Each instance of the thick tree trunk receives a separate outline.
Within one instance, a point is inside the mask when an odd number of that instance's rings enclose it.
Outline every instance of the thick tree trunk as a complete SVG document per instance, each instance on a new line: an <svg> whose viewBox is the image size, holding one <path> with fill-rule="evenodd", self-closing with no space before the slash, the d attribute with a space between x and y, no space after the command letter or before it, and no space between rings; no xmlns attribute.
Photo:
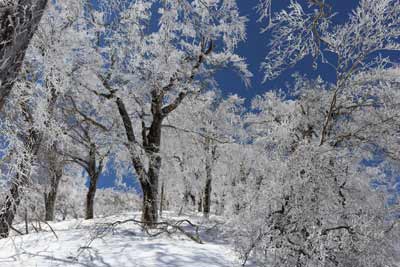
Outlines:
<svg viewBox="0 0 400 267"><path fill-rule="evenodd" d="M6 100L12 89L15 80L21 68L25 55L27 49L40 21L48 0L13 0L10 4L2 5L0 2L0 110L2 109Z"/></svg>
<svg viewBox="0 0 400 267"><path fill-rule="evenodd" d="M62 165L57 165L61 163L57 162L52 162L49 164L54 166L50 168L51 173L50 188L49 192L45 193L45 220L48 221L54 221L55 217L55 208L57 196L58 191L60 182L63 174L63 169Z"/></svg>
<svg viewBox="0 0 400 267"><path fill-rule="evenodd" d="M57 193L55 190L51 190L49 193L45 193L45 221L54 221L55 213L55 205L56 201Z"/></svg>
<svg viewBox="0 0 400 267"><path fill-rule="evenodd" d="M151 108L153 119L148 133L143 135L144 137L143 144L147 155L149 159L149 165L147 179L141 179L142 187L144 196L143 203L144 204L142 216L142 220L146 222L147 226L152 227L154 223L158 221L158 216L159 176L162 160L160 155L161 137L161 130L163 118L162 110L163 94L158 94L155 90L152 93L152 101ZM143 129L145 132L146 128Z"/></svg>
<svg viewBox="0 0 400 267"><path fill-rule="evenodd" d="M142 219L146 225L152 227L154 223L158 221L158 214L159 178L159 174L161 166L161 157L158 155L159 151L159 145L153 143L148 147L146 152L148 153L150 159L149 164L149 169L147 177L145 179L141 179L141 182L143 194L143 202Z"/></svg>
<svg viewBox="0 0 400 267"><path fill-rule="evenodd" d="M149 183L142 183L143 199L142 216L142 220L146 225L151 227L158 219L158 205L157 200L158 190L154 188L154 181L153 179L153 184Z"/></svg>

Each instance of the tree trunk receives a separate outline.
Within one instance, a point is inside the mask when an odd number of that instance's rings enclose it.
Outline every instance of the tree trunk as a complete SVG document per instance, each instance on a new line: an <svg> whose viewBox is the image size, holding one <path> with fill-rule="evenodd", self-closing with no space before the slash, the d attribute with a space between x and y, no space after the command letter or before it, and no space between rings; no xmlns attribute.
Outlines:
<svg viewBox="0 0 400 267"><path fill-rule="evenodd" d="M148 227L152 227L154 223L158 221L158 202L159 176L162 160L160 154L162 121L164 117L162 113L163 95L162 93L158 93L155 89L152 93L152 98L151 111L153 116L151 125L146 136L146 127L142 125L144 133L143 145L146 153L149 159L149 165L147 179L142 179L142 187L144 196L143 203L144 204L142 218Z"/></svg>
<svg viewBox="0 0 400 267"><path fill-rule="evenodd" d="M57 194L57 192L53 190L52 189L49 193L45 193L45 221L54 221L55 206Z"/></svg>
<svg viewBox="0 0 400 267"><path fill-rule="evenodd" d="M60 182L63 174L63 170L62 166L54 166L51 170L50 191L47 193L45 193L45 221L54 221L55 217L55 208L57 196L59 185ZM52 162L49 164L53 165L57 165L60 163L58 162Z"/></svg>
<svg viewBox="0 0 400 267"><path fill-rule="evenodd" d="M208 218L209 216L211 204L211 197L212 185L211 187L212 180L207 178L205 187L204 192L203 208L203 212L204 216Z"/></svg>
<svg viewBox="0 0 400 267"><path fill-rule="evenodd" d="M25 233L28 234L29 234L28 218L28 210L29 209L25 208L24 218L25 226Z"/></svg>
<svg viewBox="0 0 400 267"><path fill-rule="evenodd" d="M154 223L158 221L158 188L159 170L159 166L161 166L161 157L156 156L155 163L149 163L150 167L147 179L141 182L143 194L143 201L142 220L147 226L152 227Z"/></svg>
<svg viewBox="0 0 400 267"><path fill-rule="evenodd" d="M97 183L98 177L91 177L90 179L90 183L88 191L86 197L86 203L85 218L86 220L95 218L94 217L94 201L97 188Z"/></svg>
<svg viewBox="0 0 400 267"><path fill-rule="evenodd" d="M86 205L85 218L86 220L95 218L94 217L94 204L95 196L97 189L97 183L103 168L103 162L102 158L99 162L98 166L96 166L96 155L97 151L95 143L91 143L90 146L88 166L88 173L90 181L89 182L89 187L86 198Z"/></svg>
<svg viewBox="0 0 400 267"><path fill-rule="evenodd" d="M201 195L200 195L198 199L197 207L197 211L200 212L204 211L203 210L203 206L202 203L203 199Z"/></svg>
<svg viewBox="0 0 400 267"><path fill-rule="evenodd" d="M2 109L6 100L12 89L15 80L20 70L28 47L31 39L37 28L48 0L14 0L13 3L2 6L0 5L0 88L0 110Z"/></svg>
<svg viewBox="0 0 400 267"><path fill-rule="evenodd" d="M163 181L161 188L160 204L160 210L159 212L161 218L162 216L162 215L164 207L164 197L165 199L164 192L164 183Z"/></svg>
<svg viewBox="0 0 400 267"><path fill-rule="evenodd" d="M212 140L208 139L207 138L205 146L206 154L206 181L203 196L204 196L203 203L203 215L208 218L209 216L211 206L211 202L212 180L212 166L216 159L216 146L212 144Z"/></svg>
<svg viewBox="0 0 400 267"><path fill-rule="evenodd" d="M143 194L142 220L147 227L152 227L158 220L158 198L159 176L162 160L159 154L161 141L161 129L163 118L162 108L163 96L158 94L154 91L152 95L152 106L151 108L153 117L152 124L148 130L142 121L142 128L143 146L149 160L148 165L148 170L147 173L144 166L134 147L136 145L136 141L131 120L122 99L118 98L116 100L121 118L122 118L129 145L128 146L132 162L138 176Z"/></svg>
<svg viewBox="0 0 400 267"><path fill-rule="evenodd" d="M191 206L194 207L195 207L196 203L196 199L195 195L190 192Z"/></svg>

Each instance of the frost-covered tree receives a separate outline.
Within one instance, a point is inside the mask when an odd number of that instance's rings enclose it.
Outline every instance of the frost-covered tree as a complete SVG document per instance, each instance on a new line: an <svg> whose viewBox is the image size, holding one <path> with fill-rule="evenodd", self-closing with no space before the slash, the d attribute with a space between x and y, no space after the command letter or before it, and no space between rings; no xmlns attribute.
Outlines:
<svg viewBox="0 0 400 267"><path fill-rule="evenodd" d="M264 170L266 178L258 180L256 176L248 176L246 187L253 190L244 190L237 198L245 205L243 209L233 210L233 215L241 222L238 227L236 242L245 260L251 255L261 264L292 266L296 264L302 266L317 266L321 263L325 266L370 266L381 266L382 262L393 265L396 248L390 245L380 246L381 242L391 241L393 217L392 208L386 206L387 196L378 192L371 187L371 181L386 174L376 169L363 166L364 159L371 155L368 149L369 143L364 146L350 144L320 148L315 125L323 125L324 120L323 113L318 111L326 106L322 100L329 101L329 97L313 82L298 100L285 100L273 93L266 94L266 96L255 100L253 106L259 110L248 118L256 147L263 148L263 163L257 166L256 171ZM257 155L255 148L250 156ZM258 157L252 160L257 161Z"/></svg>
<svg viewBox="0 0 400 267"><path fill-rule="evenodd" d="M6 100L12 89L14 83L17 78L30 42L40 22L40 20L48 2L47 0L18 0L14 1L4 0L0 2L0 87L0 110L2 109Z"/></svg>
<svg viewBox="0 0 400 267"><path fill-rule="evenodd" d="M94 93L114 102L123 125L126 138L125 143L143 192L143 220L150 225L158 219L159 177L162 159L160 153L162 133L162 124L169 115L174 112L185 98L201 91L201 83L205 84L211 80L213 72L221 66L232 66L238 69L246 80L250 75L242 58L234 53L235 46L245 38L245 18L240 16L235 1L231 0L222 1L136 1L118 4L123 6L123 10L119 12L112 8L109 14L118 14L109 16L105 13L100 20L97 12L93 12L94 21L101 25L99 32L101 46L99 48L105 56L105 68L97 74L105 89Z"/></svg>
<svg viewBox="0 0 400 267"><path fill-rule="evenodd" d="M0 238L7 237L9 233L11 225L16 215L17 208L21 201L22 188L30 182L33 161L38 152L41 141L41 135L34 127L35 121L32 115L33 111L28 99L24 98L25 90L14 90L20 93L13 96L12 114L7 114L7 118L3 120L2 129L4 141L9 143L4 152L2 171L2 180L7 182L3 183L8 188L8 192L2 202L0 212Z"/></svg>
<svg viewBox="0 0 400 267"><path fill-rule="evenodd" d="M366 166L366 160L383 155L385 161L390 160L383 151L387 151L390 139L396 147L398 143L398 95L399 82L391 61L378 54L386 50L398 52L399 6L397 1L372 1L360 1L358 7L344 24L336 25L332 22L331 7L323 1L310 1L308 6L292 0L288 10L279 12L272 16L269 26L273 35L267 58L263 66L267 79L275 78L288 68L308 56L313 57L316 68L321 63L329 64L336 75L335 83L326 83L319 78L311 81L298 76L291 92L295 100L287 100L279 93L269 93L252 101L256 112L249 116L249 130L253 136L253 142L263 147L267 158L268 179L263 180L259 191L249 191L247 209L238 214L236 222L243 221L238 229L236 243L245 261L252 255L260 265L283 266L396 266L396 248L392 240L397 231L393 208L387 205L387 196L370 185L372 181L386 176L386 171Z"/></svg>
<svg viewBox="0 0 400 267"><path fill-rule="evenodd" d="M65 111L65 122L69 127L68 138L70 142L69 148L64 149L63 154L72 162L82 167L87 173L89 180L89 187L87 191L85 210L85 219L93 219L94 215L94 203L98 182L101 175L105 170L112 148L113 143L112 132L112 122L100 118L93 107L88 100L81 97L69 95L70 100L69 105ZM74 96L79 99L79 104L74 100Z"/></svg>
<svg viewBox="0 0 400 267"><path fill-rule="evenodd" d="M82 11L77 2L61 3L53 2L47 11L27 54L23 71L15 87L14 99L10 99L7 103L11 109L6 112L2 122L3 138L7 144L5 154L14 157L13 161L7 161L4 167L8 170L4 174L4 179L9 182L10 192L7 196L1 212L2 234L7 235L20 201L21 193L24 188L32 184L33 173L36 176L34 180L42 183L48 212L45 218L52 219L53 217L57 188L62 175L63 159L56 153L63 144L64 131L59 107L69 83L68 75L73 70L64 66L66 61L74 59L73 47L79 47L79 39L73 38L65 32L73 32L77 30L73 27ZM45 157L47 164L41 164L46 170L47 177L37 177L38 167ZM43 157L37 158L41 152Z"/></svg>
<svg viewBox="0 0 400 267"><path fill-rule="evenodd" d="M218 201L212 197L221 194L218 187L212 189L214 183L225 181L221 176L226 175L221 170L220 166L216 166L220 159L224 158L223 154L228 153L230 145L236 142L240 142L241 126L241 114L243 110L243 99L236 96L231 96L225 99L213 92L210 92L185 99L175 114L167 118L163 126L165 142L162 147L164 164L161 170L164 177L170 177L166 183L169 187L180 193L173 193L168 197L169 203L184 203L180 206L183 212L187 207L191 211L196 204L199 211L203 212L206 217L210 214L212 202Z"/></svg>

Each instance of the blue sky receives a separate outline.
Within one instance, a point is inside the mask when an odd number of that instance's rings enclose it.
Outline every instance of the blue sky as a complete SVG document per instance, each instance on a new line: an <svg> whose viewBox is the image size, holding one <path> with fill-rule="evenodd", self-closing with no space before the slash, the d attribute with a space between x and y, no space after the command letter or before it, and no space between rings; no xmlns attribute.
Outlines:
<svg viewBox="0 0 400 267"><path fill-rule="evenodd" d="M263 27L265 27L265 22L258 22L258 16L256 8L259 0L238 0L239 9L242 15L248 17L247 32L247 41L238 46L237 53L246 58L250 70L254 76L252 80L250 88L246 88L244 84L235 72L227 70L218 72L216 77L223 95L236 94L247 99L247 104L249 104L251 99L255 96L264 93L269 90L276 89L285 88L285 84L291 81L291 75L296 72L301 73L309 77L314 77L321 75L325 80L332 81L334 78L332 70L329 67L321 65L316 71L312 66L312 60L309 58L302 61L298 64L284 73L276 79L262 84L263 74L260 70L260 65L267 53L267 45L271 36L271 33L260 33ZM348 17L349 13L357 6L360 0L326 0L333 7L333 11L338 13L335 18L335 22L340 23L344 22ZM113 186L114 182L113 172L112 171L102 176L97 186L101 188ZM288 6L291 0L273 0L273 12L280 10ZM129 185L136 184L132 175L123 180Z"/></svg>
<svg viewBox="0 0 400 267"><path fill-rule="evenodd" d="M258 18L257 10L255 8L259 0L238 0L239 7L241 14L248 18L247 33L247 41L239 45L237 52L242 56L246 58L250 69L254 76L252 80L252 84L250 88L246 88L238 76L233 73L228 71L224 71L217 74L217 78L221 89L225 94L237 94L248 99L252 99L255 95L262 94L269 90L284 88L286 83L291 81L291 75L296 72L304 74L310 77L314 77L321 75L325 80L332 81L334 77L332 69L327 66L322 65L316 70L312 68L312 62L311 58L305 59L294 67L283 73L281 76L274 80L262 84L263 74L260 70L260 65L267 53L267 45L271 36L271 33L260 33L262 29L266 26L266 22L257 22ZM333 11L338 13L333 20L338 23L343 23L347 19L349 14L358 4L360 0L327 0L326 2L333 7ZM272 8L273 12L278 11L286 7L290 4L290 0L273 0Z"/></svg>

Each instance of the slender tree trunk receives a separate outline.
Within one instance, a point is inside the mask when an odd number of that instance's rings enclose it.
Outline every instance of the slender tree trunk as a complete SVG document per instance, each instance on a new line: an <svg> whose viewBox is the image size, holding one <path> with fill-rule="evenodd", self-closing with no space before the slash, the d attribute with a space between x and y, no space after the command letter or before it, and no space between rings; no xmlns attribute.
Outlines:
<svg viewBox="0 0 400 267"><path fill-rule="evenodd" d="M191 201L191 206L194 207L195 207L196 203L196 199L195 195L193 195L190 191L190 196L189 194Z"/></svg>
<svg viewBox="0 0 400 267"><path fill-rule="evenodd" d="M86 197L86 201L85 218L86 220L95 218L94 217L94 202L95 196L97 189L97 184L98 178L95 174L95 176L90 178L90 182L88 191Z"/></svg>
<svg viewBox="0 0 400 267"><path fill-rule="evenodd" d="M204 192L203 209L203 213L205 217L209 217L210 210L211 206L211 194L212 188L211 183L212 185L212 180L207 178L205 187Z"/></svg>
<svg viewBox="0 0 400 267"><path fill-rule="evenodd" d="M99 162L98 166L96 166L96 155L97 151L95 143L91 143L90 147L89 156L88 173L90 181L89 182L89 188L86 197L86 208L85 219L93 219L94 217L94 204L95 196L97 189L97 183L103 168L103 162L102 158Z"/></svg>
<svg viewBox="0 0 400 267"><path fill-rule="evenodd" d="M163 181L161 188L160 204L160 211L159 213L161 218L162 216L162 215L164 207L164 197L165 199L164 192L164 183Z"/></svg>
<svg viewBox="0 0 400 267"><path fill-rule="evenodd" d="M211 144L211 140L207 139L205 144L206 146L205 148L207 153L206 154L206 181L204 189L203 198L204 196L203 203L203 213L205 217L209 217L209 215L211 207L211 202L212 180L212 166L214 162L216 159L216 146Z"/></svg>
<svg viewBox="0 0 400 267"><path fill-rule="evenodd" d="M29 234L28 219L28 210L25 206L24 220L25 224L25 233L28 234Z"/></svg>
<svg viewBox="0 0 400 267"><path fill-rule="evenodd" d="M6 100L12 89L15 80L20 70L28 47L31 39L37 28L48 0L15 0L8 4L5 5L0 3L0 86L0 110L2 109Z"/></svg>
<svg viewBox="0 0 400 267"><path fill-rule="evenodd" d="M189 203L189 192L186 190L185 190L182 201L181 211L180 213L184 212L182 211L185 210L186 210Z"/></svg>
<svg viewBox="0 0 400 267"><path fill-rule="evenodd" d="M202 206L203 197L200 195L198 199L197 207L197 211L200 212L204 211L203 210L203 204Z"/></svg>

